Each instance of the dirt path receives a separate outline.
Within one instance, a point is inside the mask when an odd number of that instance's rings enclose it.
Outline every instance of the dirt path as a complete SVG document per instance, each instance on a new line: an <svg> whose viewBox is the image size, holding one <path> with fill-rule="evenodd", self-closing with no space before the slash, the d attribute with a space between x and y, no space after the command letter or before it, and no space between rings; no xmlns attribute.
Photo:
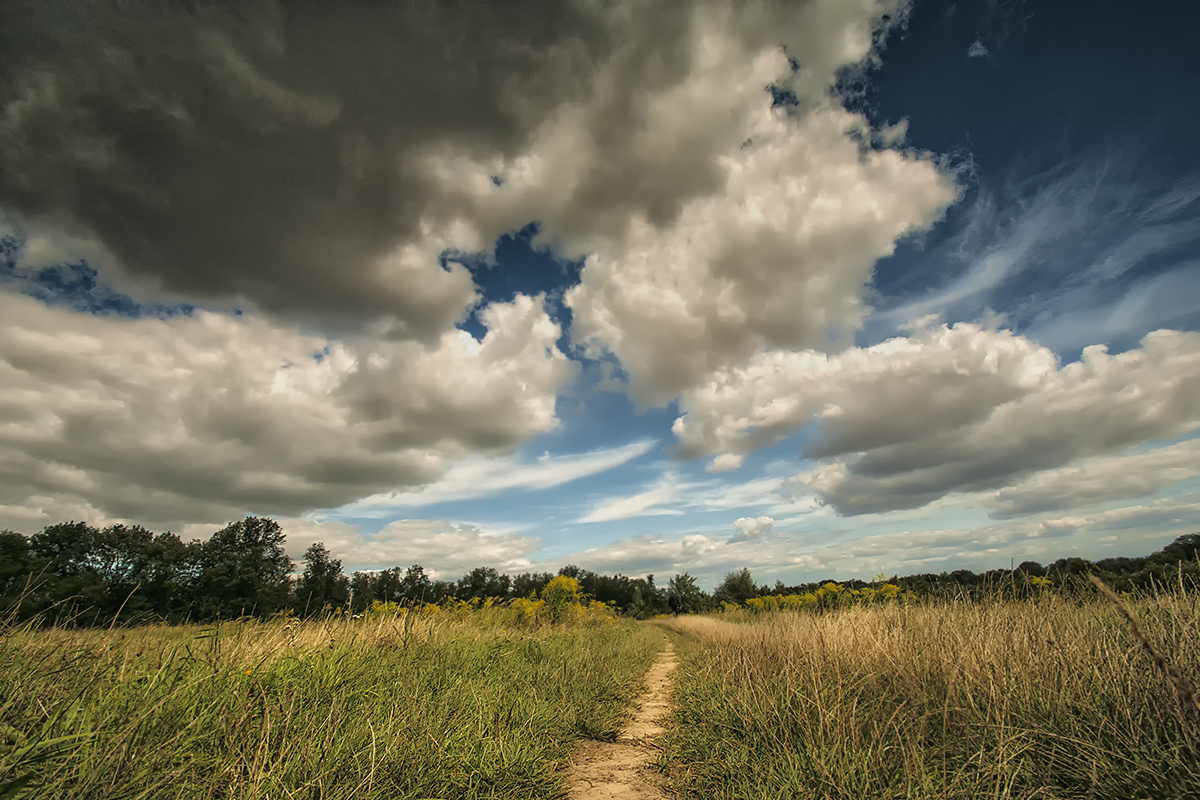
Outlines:
<svg viewBox="0 0 1200 800"><path fill-rule="evenodd" d="M656 776L644 767L653 757L657 738L664 730L659 723L660 718L667 713L671 674L677 663L670 641L647 675L648 690L638 699L639 708L634 718L621 732L615 742L584 742L576 753L568 773L570 800L668 800L668 796L658 787Z"/></svg>

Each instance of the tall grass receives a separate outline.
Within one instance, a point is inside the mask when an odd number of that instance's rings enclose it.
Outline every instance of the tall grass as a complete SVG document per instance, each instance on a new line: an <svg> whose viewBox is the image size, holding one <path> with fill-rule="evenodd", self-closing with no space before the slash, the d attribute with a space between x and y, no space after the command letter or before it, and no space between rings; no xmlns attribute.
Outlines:
<svg viewBox="0 0 1200 800"><path fill-rule="evenodd" d="M671 623L681 657L673 720L659 765L683 796L717 798L1200 798L1200 759L1193 745L1198 731L1195 710L1156 666L1119 611L1102 598L1081 603L1052 595L1035 602L941 603L850 608L825 614L782 612L737 621L684 617ZM1175 594L1129 601L1145 639L1194 685L1200 664L1200 609L1195 595Z"/></svg>
<svg viewBox="0 0 1200 800"><path fill-rule="evenodd" d="M245 622L206 627L157 627L104 631L8 629L0 633L0 674L6 699L0 702L0 795L75 798L526 798L561 795L560 764L579 737L615 737L627 706L663 639L629 622L593 627L538 626L510 630L477 614L459 618L422 619L416 615L330 622Z"/></svg>

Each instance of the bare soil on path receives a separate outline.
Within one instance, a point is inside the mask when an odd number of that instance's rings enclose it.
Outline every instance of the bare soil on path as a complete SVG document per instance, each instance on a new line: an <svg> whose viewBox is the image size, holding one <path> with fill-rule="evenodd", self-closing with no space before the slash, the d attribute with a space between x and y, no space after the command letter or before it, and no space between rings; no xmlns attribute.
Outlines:
<svg viewBox="0 0 1200 800"><path fill-rule="evenodd" d="M671 675L677 664L672 645L668 640L665 648L647 674L647 691L639 698L636 716L620 733L614 742L583 742L574 756L568 772L570 800L669 800L669 796L660 788L657 776L645 767L654 756L657 738L665 731L658 722L668 712Z"/></svg>

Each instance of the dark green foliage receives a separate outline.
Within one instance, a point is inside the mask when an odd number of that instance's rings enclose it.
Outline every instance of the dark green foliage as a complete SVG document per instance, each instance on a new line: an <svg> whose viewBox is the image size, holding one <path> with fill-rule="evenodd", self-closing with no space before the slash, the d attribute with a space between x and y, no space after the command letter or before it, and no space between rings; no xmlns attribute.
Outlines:
<svg viewBox="0 0 1200 800"><path fill-rule="evenodd" d="M508 596L511 580L509 576L500 574L496 569L489 567L479 567L474 569L460 580L456 587L456 596L461 599L482 598L504 598Z"/></svg>
<svg viewBox="0 0 1200 800"><path fill-rule="evenodd" d="M748 568L744 568L727 574L722 582L714 592L714 600L719 603L724 602L744 603L748 599L759 595L759 591L755 584Z"/></svg>
<svg viewBox="0 0 1200 800"><path fill-rule="evenodd" d="M685 572L677 575L668 582L668 592L677 594L680 598L682 603L681 609L682 613L700 613L710 609L711 605L709 596L698 587L695 580L690 574Z"/></svg>
<svg viewBox="0 0 1200 800"><path fill-rule="evenodd" d="M33 563L27 538L18 533L6 530L0 532L0 598L7 598L17 595L23 587L27 578L32 571Z"/></svg>
<svg viewBox="0 0 1200 800"><path fill-rule="evenodd" d="M593 599L607 603L628 616L643 619L667 612L667 593L660 590L654 585L654 575L649 575L645 578L633 578L619 574L611 576L601 575L570 564L560 569L558 574L576 579L585 595Z"/></svg>
<svg viewBox="0 0 1200 800"><path fill-rule="evenodd" d="M510 588L510 598L537 596L554 576L550 573L523 573L513 577Z"/></svg>
<svg viewBox="0 0 1200 800"><path fill-rule="evenodd" d="M284 534L276 521L267 518L247 517L213 534L202 546L200 554L200 571L197 577L195 607L200 618L232 619L245 615L267 616L284 608L288 600L289 580L292 564L284 550Z"/></svg>
<svg viewBox="0 0 1200 800"><path fill-rule="evenodd" d="M322 542L311 544L305 553L303 574L296 583L294 594L294 607L306 616L315 616L325 613L334 608L343 608L349 599L350 581L342 572L341 560L333 558Z"/></svg>
<svg viewBox="0 0 1200 800"><path fill-rule="evenodd" d="M200 546L183 544L173 533L155 534L139 526L116 525L101 529L77 521L48 527L21 546L19 534L5 533L0 546L14 561L5 558L0 578L6 608L19 604L24 614L53 612L56 618L69 618L81 613L95 620L165 618L181 613L189 602L189 588Z"/></svg>
<svg viewBox="0 0 1200 800"><path fill-rule="evenodd" d="M351 609L352 613L360 613L368 609L376 598L375 591L375 574L368 572L356 572L351 577L349 581L351 601L352 605Z"/></svg>

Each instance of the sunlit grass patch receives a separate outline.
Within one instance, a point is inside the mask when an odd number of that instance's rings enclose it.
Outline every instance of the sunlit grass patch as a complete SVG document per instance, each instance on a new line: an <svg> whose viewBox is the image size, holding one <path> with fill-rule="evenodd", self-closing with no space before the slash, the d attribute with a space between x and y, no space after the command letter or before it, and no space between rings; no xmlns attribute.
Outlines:
<svg viewBox="0 0 1200 800"><path fill-rule="evenodd" d="M615 737L628 704L661 643L661 637L632 623L612 621L603 625L508 625L507 608L492 614L380 614L359 620L242 622L219 625L83 631L8 629L0 639L0 675L6 686L0 733L0 785L21 797L389 797L526 798L560 792L560 764L580 737Z"/></svg>
<svg viewBox="0 0 1200 800"><path fill-rule="evenodd" d="M1131 634L1123 617L1102 599L1078 604L1050 594L1038 601L861 605L827 613L782 612L734 618L684 618L666 623L678 634L681 661L673 720L660 765L684 795L717 798L1180 798L1200 796L1200 759L1194 747L1197 720ZM1136 599L1132 604L1147 638L1194 682L1200 667L1200 608L1193 594Z"/></svg>

